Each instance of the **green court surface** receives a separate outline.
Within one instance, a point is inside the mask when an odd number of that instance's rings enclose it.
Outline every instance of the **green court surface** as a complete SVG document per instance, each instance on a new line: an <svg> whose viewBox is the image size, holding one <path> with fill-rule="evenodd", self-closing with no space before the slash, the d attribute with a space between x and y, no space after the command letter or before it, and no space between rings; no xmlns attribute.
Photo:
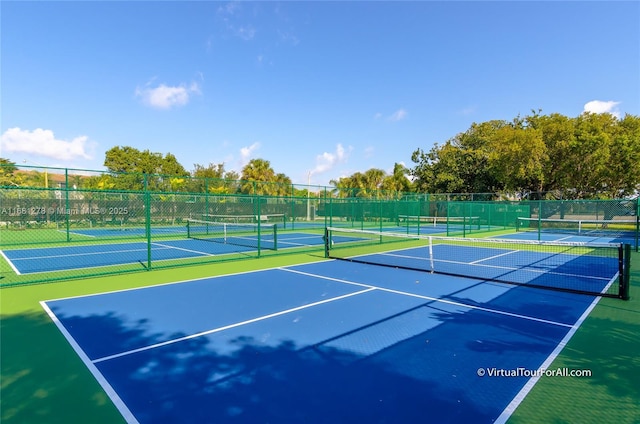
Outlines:
<svg viewBox="0 0 640 424"><path fill-rule="evenodd" d="M39 304L43 300L84 295L224 274L323 260L322 253L279 256L241 261L161 270L124 275L0 289L1 324L0 331L1 390L0 397L0 420L3 424L88 422L95 423L124 423L123 419L104 391ZM640 422L640 384L640 337L640 253L634 252L632 256L631 301L601 298L597 305L552 364L551 368L590 369L592 377L578 378L541 377L510 418L510 423L636 423ZM428 410L424 422L428 422Z"/></svg>

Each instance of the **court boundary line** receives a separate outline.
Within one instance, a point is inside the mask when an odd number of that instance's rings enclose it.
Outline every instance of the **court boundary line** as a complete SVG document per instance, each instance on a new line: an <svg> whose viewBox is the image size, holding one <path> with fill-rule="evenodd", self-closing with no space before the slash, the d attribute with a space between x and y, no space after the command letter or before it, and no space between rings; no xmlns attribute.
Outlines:
<svg viewBox="0 0 640 424"><path fill-rule="evenodd" d="M13 271L18 275L22 275L22 274L16 267L13 263L13 261L6 256L3 250L0 250L0 254L8 264Z"/></svg>
<svg viewBox="0 0 640 424"><path fill-rule="evenodd" d="M116 398L121 401L119 397L115 391L112 392L108 391L113 389L95 365L95 361L90 360L84 353L80 347L76 348L77 343L70 335L58 320L46 303L58 300L62 300L86 297L151 288L206 280L214 280L221 277L226 277L236 275L251 274L273 270L280 270L304 274L303 272L296 270L285 268L285 266L277 266L273 267L218 275L202 277L178 281L171 281L163 283L103 292L86 294L62 298L48 300L39 302L43 308L54 322L90 370L124 417L127 422L132 423L138 422L123 402L122 405L131 418L131 422L119 407L115 400ZM446 303L457 305L471 309L478 309L482 310L488 308L477 307L447 300L397 291L374 286L369 287L365 284L316 275L308 273L314 277L331 279L365 287L367 289L345 295L349 296L377 290L386 291ZM578 324L582 325L583 318L589 314L599 301L599 297L597 297L585 311L575 325L571 325L550 321L549 324L559 325L571 328L570 334L575 333L579 328ZM297 264L287 265L294 267L311 264L326 263L331 262L326 260L315 260ZM503 421L497 421L507 412L506 407L496 422L502 422L506 421L517 407L521 401L521 399L503 419ZM488 311L504 314L504 311L492 310ZM533 317L522 316L522 318L538 320ZM556 351L565 340L563 339L556 348ZM522 395L523 399L531 388L530 388ZM506 315L513 315L517 316L517 314L506 313ZM325 299L325 302L334 300L332 299ZM313 305L305 305L305 307L309 307ZM525 387L531 383L527 382ZM515 399L510 402L515 403ZM536 383L534 382L531 387ZM114 394L115 398L111 395Z"/></svg>
<svg viewBox="0 0 640 424"><path fill-rule="evenodd" d="M92 363L95 364L114 359L149 350L166 346L188 340L208 335L272 318L312 307L331 302L373 291L376 289L373 287L366 289L319 301L284 310L224 326L165 341L119 353L110 355L92 360Z"/></svg>
<svg viewBox="0 0 640 424"><path fill-rule="evenodd" d="M492 259L494 258L489 258L468 262L458 261L446 259L440 259L434 258L433 262L447 263L459 265L467 265L502 270L512 272L528 272L536 274L551 274L566 277L575 277L596 280L604 280L609 281L610 277L603 277L599 276L575 274L564 273L553 271L549 271L533 268L529 266L521 267L519 268L500 265L494 265L479 263L477 263L486 260ZM416 247L406 248L388 252L372 253L353 256L354 258L361 257L378 255L385 256L389 256L410 259L415 259L427 262L428 258L421 256L402 255L393 253L392 252L414 249L423 249L427 246L418 246ZM510 251L510 253L519 253L524 251L518 250ZM424 270L424 272L431 272L428 270ZM527 284L519 284L523 286Z"/></svg>
<svg viewBox="0 0 640 424"><path fill-rule="evenodd" d="M232 273L201 277L176 281L172 281L156 284L107 291L95 293L91 293L59 298L55 298L44 300L44 302L50 302L87 297L106 295L113 293L118 293L137 290L141 290L172 285L208 280L215 280L223 277L232 276L255 273L266 271L275 270L283 267L281 266L272 266L274 267L264 268L254 270L240 271ZM297 266L324 262L327 261L323 258L322 260L305 262L298 264L290 265L293 266Z"/></svg>
<svg viewBox="0 0 640 424"><path fill-rule="evenodd" d="M161 243L155 242L151 242L151 245L154 245L169 249L177 250L192 253L198 254L202 256L217 256L216 254L203 252L195 250L174 246L166 245Z"/></svg>
<svg viewBox="0 0 640 424"><path fill-rule="evenodd" d="M284 271L290 272L322 279L339 282L347 284L370 288L391 293L403 295L447 304L492 313L538 322L546 324L554 325L568 328L572 328L572 325L555 321L547 320L540 318L524 315L478 306L466 304L441 298L439 298L391 289L342 279L314 274L292 269L280 268Z"/></svg>
<svg viewBox="0 0 640 424"><path fill-rule="evenodd" d="M58 257L77 256L79 257L84 256L116 253L142 251L146 251L148 242L140 240L136 241L120 241L116 243L106 243L82 245L83 244L72 245L23 248L11 250L24 251L63 248L79 248L89 246L107 246L130 245L141 244L145 245L139 249L131 249L116 251L115 250L109 251L84 253L80 253L69 255L54 255L35 257L29 257L10 259L0 249L0 255L5 259L12 269L17 275L31 275L54 272L74 271L106 267L138 264L138 261L110 264L95 266L84 266L80 267L28 272L23 273L18 270L13 263L13 260L20 261L36 260L44 258L49 259ZM167 245L157 242L153 242L150 244L159 246L164 249L172 249L197 254L197 256L189 257L185 258L181 257L164 259L155 259L154 262L161 262L173 260L194 259L205 257L217 257L234 254L241 254L247 252L257 252L257 248L246 247L250 250L242 251L233 251L221 253L211 253L205 252ZM283 249L294 249L300 247L309 247L320 246L321 242L317 244L303 244L291 246L284 246ZM166 240L169 241L184 241L184 239ZM273 243L275 240L269 239L264 241ZM217 243L220 244L229 244L227 243ZM271 250L269 247L264 249Z"/></svg>
<svg viewBox="0 0 640 424"><path fill-rule="evenodd" d="M20 273L16 273L19 275L33 275L47 273L53 273L69 271L75 271L99 268L119 266L134 265L139 264L141 261L133 261L131 262L125 262L94 266L86 266L75 268L68 268ZM218 254L207 254L203 253L198 256L180 257L161 259L154 259L153 262L164 262L176 260L201 259L202 257L212 256L218 257L228 255L245 253L247 251L232 251ZM101 244L99 246L108 246L124 244L144 244L145 247L140 249L132 249L127 251L146 251L146 242L142 241L133 241L125 243ZM15 260L29 260L40 259L43 257L30 257L26 258L19 258ZM176 250L180 250L183 248L176 248L168 246L163 246L161 250L168 250L172 249ZM106 252L97 252L95 253L90 253L91 255L102 254ZM60 246L63 247L82 247L82 245L77 245L75 246ZM108 251L105 253L122 252L127 252L125 251ZM33 248L36 249L48 249L46 248ZM18 250L30 250L28 249L15 249ZM203 265L207 263L197 264L195 265ZM249 250L250 252L254 252L256 250ZM60 256L70 256L68 255L57 255ZM90 276L82 278L92 278ZM91 247L96 245L87 245ZM57 247L48 247L52 249ZM197 251L193 251L195 254Z"/></svg>
<svg viewBox="0 0 640 424"><path fill-rule="evenodd" d="M85 234L79 233L74 230L69 230L67 233L67 230L62 230L58 229L57 232L64 234L66 234L78 236L93 238L97 238L99 236Z"/></svg>
<svg viewBox="0 0 640 424"><path fill-rule="evenodd" d="M584 322L599 302L602 297L596 295L594 299L565 336L560 341L538 369L548 369L561 353ZM530 378L496 419L493 424L502 424L506 423L524 400L540 379L542 375L535 375ZM605 287L605 291L614 282L613 278L610 283Z"/></svg>
<svg viewBox="0 0 640 424"><path fill-rule="evenodd" d="M45 301L40 301L39 303L59 330L70 344L72 348L82 361L104 391L125 420L129 424L138 424L139 422L125 403L98 368L91 361L84 351L59 320L55 314L48 306Z"/></svg>
<svg viewBox="0 0 640 424"><path fill-rule="evenodd" d="M128 253L142 251L146 251L146 245L143 249L130 249L117 251L115 250L110 250L99 252L87 252L83 253L63 254L51 255L35 257L31 257L15 258L14 261L22 261L48 259L53 259L63 257L78 257L99 255L117 253ZM52 249L56 249L53 246ZM74 246L77 247L82 247L80 246ZM63 248L67 246L63 246Z"/></svg>
<svg viewBox="0 0 640 424"><path fill-rule="evenodd" d="M468 262L468 264L473 265L478 264L481 262L487 261L501 257L506 256L520 252L520 250L509 250L509 251L499 254L485 258L480 259L470 262Z"/></svg>

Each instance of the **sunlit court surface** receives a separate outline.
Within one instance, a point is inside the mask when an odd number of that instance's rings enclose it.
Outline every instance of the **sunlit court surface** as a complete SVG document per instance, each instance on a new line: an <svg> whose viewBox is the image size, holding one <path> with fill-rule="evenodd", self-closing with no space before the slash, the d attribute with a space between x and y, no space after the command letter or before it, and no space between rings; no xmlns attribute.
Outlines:
<svg viewBox="0 0 640 424"><path fill-rule="evenodd" d="M488 276L470 278L335 259L324 261L73 298L42 301L43 307L128 422L150 423L165 422L224 423L249 422L308 423L505 422L539 378L587 378L589 370L551 368L551 363L598 301L596 296L527 287L528 280L512 284L488 281ZM581 260L558 253L531 256L531 252L503 251L458 247L435 261L512 272L504 267L532 268L537 280L540 272L570 274L576 285L585 284L600 293L617 280L617 259L600 259L591 273ZM429 250L443 250L437 245L388 250L379 257L421 262ZM334 235L336 244L358 243L362 236L349 233L351 238ZM511 255L511 266L495 262ZM556 271L545 269L560 256ZM535 259L525 265L523 257Z"/></svg>

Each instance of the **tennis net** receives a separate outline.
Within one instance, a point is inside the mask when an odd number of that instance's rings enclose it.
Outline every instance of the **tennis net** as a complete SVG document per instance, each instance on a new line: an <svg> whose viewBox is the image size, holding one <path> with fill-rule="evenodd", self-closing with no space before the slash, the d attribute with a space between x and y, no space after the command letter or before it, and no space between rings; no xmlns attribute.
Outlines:
<svg viewBox="0 0 640 424"><path fill-rule="evenodd" d="M210 221L222 223L240 223L244 224L249 223L258 224L256 223L267 224L281 224L286 227L286 214L272 214L250 215L226 214L203 214L202 218L205 221Z"/></svg>
<svg viewBox="0 0 640 424"><path fill-rule="evenodd" d="M621 220L573 219L547 218L532 218L518 217L516 231L527 231L542 232L588 236L599 237L605 237L626 238L633 240L638 230L639 221L636 219Z"/></svg>
<svg viewBox="0 0 640 424"><path fill-rule="evenodd" d="M277 250L277 226L272 224L264 224L217 222L202 220L189 219L187 222L187 237L191 239L203 240L208 241L258 249Z"/></svg>
<svg viewBox="0 0 640 424"><path fill-rule="evenodd" d="M329 258L404 269L415 270L517 285L586 294L628 299L630 245L610 243L548 242L505 239L480 239L426 236L328 227L325 231L325 256Z"/></svg>

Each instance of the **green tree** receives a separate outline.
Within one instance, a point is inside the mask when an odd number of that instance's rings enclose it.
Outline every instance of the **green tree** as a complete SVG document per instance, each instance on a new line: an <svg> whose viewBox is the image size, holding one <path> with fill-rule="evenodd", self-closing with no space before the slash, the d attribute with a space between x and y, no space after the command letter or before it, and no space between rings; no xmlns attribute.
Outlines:
<svg viewBox="0 0 640 424"><path fill-rule="evenodd" d="M544 165L546 161L546 148L540 131L532 127L523 125L522 121L516 120L513 125L505 126L496 130L489 143L489 172L494 180L501 182L500 189L510 193L516 192L525 193L531 191L540 191L544 183Z"/></svg>
<svg viewBox="0 0 640 424"><path fill-rule="evenodd" d="M116 146L106 152L104 165L108 170L116 175L116 188L126 190L141 190L145 189L167 191L171 191L178 188L180 184L174 177L185 177L190 175L173 154L169 153L165 155L147 150L142 151L129 146Z"/></svg>
<svg viewBox="0 0 640 424"><path fill-rule="evenodd" d="M331 180L330 183L336 188L335 193L338 197L361 197L365 198L378 197L384 195L383 190L401 191L405 188L410 187L410 182L406 177L407 169L400 164L395 164L393 175L387 175L384 170L376 168L372 168L364 172L356 172L350 176L346 177L342 177L337 180Z"/></svg>
<svg viewBox="0 0 640 424"><path fill-rule="evenodd" d="M388 192L401 193L406 193L412 191L413 187L411 181L407 177L410 171L403 165L395 162L394 167L392 174L384 177L382 184L382 189Z"/></svg>
<svg viewBox="0 0 640 424"><path fill-rule="evenodd" d="M428 152L418 149L412 154L412 160L416 165L411 172L415 179L414 183L417 191L435 193L475 193L500 191L502 187L500 183L491 172L489 165L489 158L491 151L491 140L495 138L495 133L509 124L505 121L489 121L481 124L474 123L466 132L458 134L441 146L437 144Z"/></svg>
<svg viewBox="0 0 640 424"><path fill-rule="evenodd" d="M0 156L0 186L20 186L21 180L15 173L18 169L13 162L8 159L2 158Z"/></svg>
<svg viewBox="0 0 640 424"><path fill-rule="evenodd" d="M630 195L638 191L640 184L640 170L637 164L640 159L640 125L638 117L629 115L619 119L610 114L585 113L575 118L554 114L546 116L534 111L530 116L515 118L512 122L492 121L472 125L466 132L457 135L442 145L435 144L428 153L419 148L412 154L412 160L416 165L411 171L417 191L424 192L477 193L482 192L533 193L537 196L558 192L565 198L619 197Z"/></svg>
<svg viewBox="0 0 640 424"><path fill-rule="evenodd" d="M273 194L279 196L287 196L291 194L292 181L289 177L282 173L275 174L275 181L274 190Z"/></svg>
<svg viewBox="0 0 640 424"><path fill-rule="evenodd" d="M345 198L350 196L350 190L351 190L350 186L351 182L349 177L341 177L337 180L333 179L328 182L334 187L333 195L340 198Z"/></svg>
<svg viewBox="0 0 640 424"><path fill-rule="evenodd" d="M191 174L193 178L190 181L189 185L192 192L199 192L203 193L208 191L210 193L227 193L224 177L225 173L224 164L216 164L210 163L207 167L199 164L194 164L194 169Z"/></svg>
<svg viewBox="0 0 640 424"><path fill-rule="evenodd" d="M606 188L607 183L606 179L607 169L611 162L612 133L611 129L615 124L615 118L609 114L602 114L584 113L575 119L574 132L575 136L569 146L569 157L565 158L572 164L572 171L568 178L568 188L574 190L576 198L586 198L592 196Z"/></svg>
<svg viewBox="0 0 640 424"><path fill-rule="evenodd" d="M629 196L640 192L640 117L627 114L621 120L617 121L615 129L613 132L609 166L605 170L607 182L606 191L608 196L613 198Z"/></svg>
<svg viewBox="0 0 640 424"><path fill-rule="evenodd" d="M543 179L537 189L539 193L558 191L562 190L568 186L572 171L573 166L571 160L569 160L571 153L571 146L574 142L574 120L561 114L544 115L535 114L526 118L529 126L540 132L547 153L543 157L542 169Z"/></svg>
<svg viewBox="0 0 640 424"><path fill-rule="evenodd" d="M252 159L242 170L242 178L241 192L245 194L250 194L269 195L273 189L272 184L275 180L275 172L272 168L269 161L262 159Z"/></svg>

